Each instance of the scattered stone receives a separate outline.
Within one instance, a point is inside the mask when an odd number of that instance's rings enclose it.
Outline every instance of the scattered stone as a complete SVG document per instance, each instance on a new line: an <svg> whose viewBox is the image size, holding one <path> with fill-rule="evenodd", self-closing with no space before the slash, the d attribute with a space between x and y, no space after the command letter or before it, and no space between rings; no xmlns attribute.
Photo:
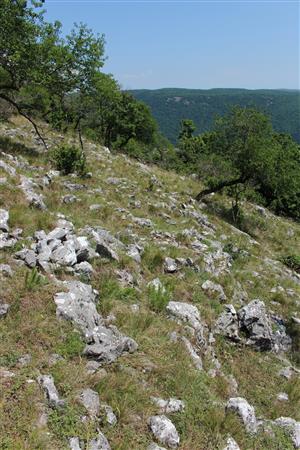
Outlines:
<svg viewBox="0 0 300 450"><path fill-rule="evenodd" d="M229 437L226 442L226 448L225 446L223 450L240 450L240 448L236 442L233 438Z"/></svg>
<svg viewBox="0 0 300 450"><path fill-rule="evenodd" d="M98 436L90 441L87 446L87 450L111 450L111 448L108 442L108 441L103 433L99 431L98 434Z"/></svg>
<svg viewBox="0 0 300 450"><path fill-rule="evenodd" d="M5 303L0 303L0 318L5 316L8 312L10 307L10 305Z"/></svg>
<svg viewBox="0 0 300 450"><path fill-rule="evenodd" d="M201 288L210 294L213 293L219 294L218 295L220 301L225 301L227 298L221 285L213 282L209 280L207 280L202 284Z"/></svg>
<svg viewBox="0 0 300 450"><path fill-rule="evenodd" d="M11 268L8 264L0 264L0 274L2 274L8 277L12 277L13 276L13 272Z"/></svg>
<svg viewBox="0 0 300 450"><path fill-rule="evenodd" d="M98 242L96 246L96 252L102 257L112 260L119 261L119 257L117 253L105 242L104 241L102 242Z"/></svg>
<svg viewBox="0 0 300 450"><path fill-rule="evenodd" d="M93 273L94 271L92 266L89 262L85 261L75 265L74 268L75 272L80 275L83 275L89 279Z"/></svg>
<svg viewBox="0 0 300 450"><path fill-rule="evenodd" d="M30 354L26 354L22 356L18 359L17 363L18 367L24 367L28 365L31 361L32 360L32 356Z"/></svg>
<svg viewBox="0 0 300 450"><path fill-rule="evenodd" d="M89 209L92 211L97 211L101 209L102 209L102 205L98 204L93 204L91 205L90 205Z"/></svg>
<svg viewBox="0 0 300 450"><path fill-rule="evenodd" d="M287 393L284 393L282 392L277 395L277 400L280 401L289 401L289 397Z"/></svg>
<svg viewBox="0 0 300 450"><path fill-rule="evenodd" d="M140 226L145 227L149 227L147 228L153 227L153 222L149 219L142 218L136 217L133 218L134 223L138 224Z"/></svg>
<svg viewBox="0 0 300 450"><path fill-rule="evenodd" d="M133 286L134 284L134 279L131 273L130 273L124 269L122 270L116 270L116 273L121 286L125 287L128 286Z"/></svg>
<svg viewBox="0 0 300 450"><path fill-rule="evenodd" d="M210 273L215 277L219 277L222 274L230 272L230 269L232 265L232 259L230 255L228 253L224 252L220 249L219 249L212 253L209 253L204 256L205 270Z"/></svg>
<svg viewBox="0 0 300 450"><path fill-rule="evenodd" d="M50 257L51 261L58 264L62 266L72 266L77 263L77 258L74 246L72 242L70 241L66 241L55 250L52 252Z"/></svg>
<svg viewBox="0 0 300 450"><path fill-rule="evenodd" d="M6 232L10 231L9 230L8 222L9 218L9 213L8 211L4 209L0 209L0 230Z"/></svg>
<svg viewBox="0 0 300 450"><path fill-rule="evenodd" d="M174 259L169 257L166 257L164 261L164 271L167 273L175 273L178 269L178 267Z"/></svg>
<svg viewBox="0 0 300 450"><path fill-rule="evenodd" d="M58 362L63 361L64 358L61 355L54 353L50 355L48 359L48 365L51 367L58 363Z"/></svg>
<svg viewBox="0 0 300 450"><path fill-rule="evenodd" d="M8 164L2 160L0 160L0 168L1 168L9 175L13 177L16 175L16 171L15 168Z"/></svg>
<svg viewBox="0 0 300 450"><path fill-rule="evenodd" d="M160 408L160 412L163 413L169 413L180 412L184 410L185 406L184 402L175 398L170 398L166 400L156 397L151 397L151 400Z"/></svg>
<svg viewBox="0 0 300 450"><path fill-rule="evenodd" d="M170 448L177 448L179 445L180 439L177 431L173 423L164 415L156 415L158 416L153 416L149 418L148 423L152 433L159 442L165 445Z"/></svg>
<svg viewBox="0 0 300 450"><path fill-rule="evenodd" d="M36 265L37 260L35 252L32 250L26 249L24 249L20 251L16 253L15 252L15 257L24 261L26 265L30 268L34 268Z"/></svg>
<svg viewBox="0 0 300 450"><path fill-rule="evenodd" d="M202 330L203 326L202 326L199 312L197 307L193 305L188 303L171 301L167 305L166 309L169 314L175 318L179 319L180 321L187 322L196 330Z"/></svg>
<svg viewBox="0 0 300 450"><path fill-rule="evenodd" d="M62 197L62 202L66 204L70 204L74 203L78 201L78 198L74 195L68 194L70 195L66 195Z"/></svg>
<svg viewBox="0 0 300 450"><path fill-rule="evenodd" d="M255 434L257 431L257 423L254 409L244 398L240 397L236 397L234 398L230 398L226 405L226 411L232 411L238 414L242 421L244 425L247 432Z"/></svg>
<svg viewBox="0 0 300 450"><path fill-rule="evenodd" d="M221 334L234 341L240 341L239 333L238 318L237 313L233 305L229 304L225 306L225 311L220 315L215 324L214 330L216 334Z"/></svg>
<svg viewBox="0 0 300 450"><path fill-rule="evenodd" d="M131 353L137 350L137 343L132 339L121 334L114 325L106 326L104 320L97 311L96 306L98 293L89 285L77 281L63 282L69 292L61 292L56 294L54 299L57 306L57 315L67 320L70 320L76 324L82 332L87 343L84 354L103 363L110 363L114 361L125 352Z"/></svg>
<svg viewBox="0 0 300 450"><path fill-rule="evenodd" d="M279 371L278 375L283 377L287 379L288 380L290 380L296 373L300 374L300 370L293 368L295 367L290 366L289 367L285 367Z"/></svg>
<svg viewBox="0 0 300 450"><path fill-rule="evenodd" d="M35 191L38 187L38 185L32 181L33 180L22 175L20 176L21 182L20 187L23 191L30 206L33 206L37 208L42 210L46 210L47 209L45 204L44 201L43 195L41 194L36 193Z"/></svg>
<svg viewBox="0 0 300 450"><path fill-rule="evenodd" d="M69 439L69 444L70 450L82 450L82 449L80 445L79 438L77 437L73 437Z"/></svg>
<svg viewBox="0 0 300 450"><path fill-rule="evenodd" d="M141 262L141 256L142 248L135 244L133 244L128 246L127 255L133 259L136 263L140 264Z"/></svg>
<svg viewBox="0 0 300 450"><path fill-rule="evenodd" d="M99 415L100 409L100 402L98 393L89 388L87 388L82 391L79 397L79 400L86 409L91 417L95 416L94 417Z"/></svg>
<svg viewBox="0 0 300 450"><path fill-rule="evenodd" d="M105 414L105 420L109 425L114 426L117 424L117 418L113 411L113 410L109 405L105 404L101 404L101 410L103 410Z"/></svg>
<svg viewBox="0 0 300 450"><path fill-rule="evenodd" d="M59 398L59 395L54 383L53 377L50 375L43 375L38 377L38 381L39 383L42 387L45 393L46 399L48 400L49 406L54 408L61 407L65 406L65 401Z"/></svg>
<svg viewBox="0 0 300 450"><path fill-rule="evenodd" d="M152 288L157 292L165 293L166 291L165 287L164 287L159 278L155 278L146 285L150 288Z"/></svg>
<svg viewBox="0 0 300 450"><path fill-rule="evenodd" d="M184 344L193 361L194 365L197 370L203 370L203 365L201 357L200 357L195 349L188 339L184 336L181 337L182 341Z"/></svg>

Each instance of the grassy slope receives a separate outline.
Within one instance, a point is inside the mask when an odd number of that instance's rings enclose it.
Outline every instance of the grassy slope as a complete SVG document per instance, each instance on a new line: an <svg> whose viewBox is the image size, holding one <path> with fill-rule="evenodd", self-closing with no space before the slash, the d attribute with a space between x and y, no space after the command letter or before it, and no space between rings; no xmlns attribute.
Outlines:
<svg viewBox="0 0 300 450"><path fill-rule="evenodd" d="M136 98L143 101L149 105L155 118L157 119L162 132L171 142L175 143L178 135L180 121L187 118L194 120L198 133L211 129L214 119L218 115L224 115L233 105L248 106L255 107L270 116L275 130L291 134L296 141L300 142L300 95L299 91L279 90L257 90L235 89L214 89L208 90L165 88L167 89L149 90L135 90L131 91Z"/></svg>
<svg viewBox="0 0 300 450"><path fill-rule="evenodd" d="M53 295L57 290L49 277L46 284L37 284L31 291L25 281L27 268L15 266L12 261L13 250L0 251L0 263L10 263L15 270L13 279L1 278L1 300L11 304L11 309L6 318L0 320L0 367L14 372L15 377L0 379L0 448L9 450L38 449L58 450L67 448L67 437L77 435L87 440L95 433L94 425L83 425L79 419L82 408L75 400L79 389L89 387L99 392L100 398L110 404L117 413L119 422L113 429L104 424L103 429L113 449L124 450L143 450L151 440L147 427L147 418L158 411L149 400L150 395L181 397L186 403L186 411L171 416L181 436L181 450L211 450L221 448L228 432L234 436L243 450L263 449L286 450L292 448L290 441L281 433L259 435L253 438L247 436L236 417L225 415L222 405L231 393L223 377L209 378L207 371L196 372L183 346L170 341L169 332L182 328L166 317L164 311L152 312L146 283L158 276L169 289L174 300L192 302L198 306L202 317L210 325L224 308L218 301L204 294L201 288L202 281L212 278L204 270L197 274L188 268L181 269L182 276L163 274L162 261L163 256L190 256L201 265L201 257L191 249L189 240L182 237L181 232L184 228L202 229L193 219L180 215L178 207L172 210L154 205L159 202L169 204L171 199L178 206L197 193L199 186L195 181L150 166L145 172L136 162L121 155L106 155L93 145L87 144L89 163L93 171L93 178L83 181L88 188L75 193L81 201L74 205L63 205L59 198L69 192L61 184L66 178L78 183L82 180L71 177L60 177L48 188L44 190L48 211L41 212L28 208L24 197L18 187L18 178L9 178L9 184L0 187L0 206L10 210L10 227L23 227L25 241L38 229L51 230L55 224L57 212L63 213L78 229L88 224L107 228L127 243L131 240L126 227L132 223L127 211L136 216L151 218L157 230L175 233L180 247L152 239L151 230L132 225L132 231L144 238L145 250L140 271L133 261L124 256L119 263L96 262L92 285L100 291L99 309L104 315L115 314L119 328L139 343L138 353L120 358L116 363L93 375L88 375L85 370L86 361L81 357L82 343L71 324L56 319ZM224 244L231 242L250 252L250 258L239 258L234 262L231 273L220 277L216 281L222 284L229 302L233 302L232 297L235 284L239 281L251 300L260 296L275 313L288 317L300 310L295 301L300 293L300 287L285 277L281 269L277 275L264 258L278 259L282 254L300 253L300 226L291 221L272 216L265 218L258 215L250 204L244 208L252 221L252 232L259 244L252 246L247 235L242 235L222 219L213 207L207 212L209 219L216 227L216 239L225 234ZM216 352L226 374L234 374L239 384L239 395L245 397L255 408L258 416L271 419L284 415L300 420L300 379L288 381L277 375L285 363L271 353L260 354L248 348L234 346L218 337L216 345ZM36 424L44 401L43 394L35 381L39 372L52 374L61 395L69 404L63 415L51 411L47 427L37 428ZM125 268L143 280L139 288L121 288L113 270L117 268ZM39 174L50 169L45 155L24 154L25 146L21 151L30 162L44 168ZM32 144L27 125L18 122L20 139L29 148ZM295 297L269 292L276 285L294 289ZM21 369L16 364L18 357L27 353L32 355L31 363ZM106 179L111 176L127 179L121 188L106 183ZM153 173L163 185L151 191L147 190ZM50 368L48 359L53 352L65 358ZM290 402L277 402L276 397L279 392L289 392ZM141 202L141 209L135 209L130 203L130 195ZM38 171L17 169L19 173L35 177ZM164 212L176 221L176 225L169 224L160 213ZM104 207L98 211L90 211L89 205L99 203ZM8 144L8 151L20 153L20 146ZM100 187L104 194L91 195L88 190ZM140 313L134 314L130 307L134 303L140 304ZM223 197L217 197L213 204L227 202ZM64 280L69 275L62 273L58 276ZM14 129L16 124L4 125ZM0 176L7 176L0 168ZM204 360L207 370L209 362ZM54 135L48 131L52 140Z"/></svg>

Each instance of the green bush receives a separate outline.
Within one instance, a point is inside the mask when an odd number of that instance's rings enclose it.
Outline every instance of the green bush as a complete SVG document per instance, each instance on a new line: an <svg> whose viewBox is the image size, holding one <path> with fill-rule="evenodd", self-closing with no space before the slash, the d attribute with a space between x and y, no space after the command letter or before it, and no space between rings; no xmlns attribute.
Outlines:
<svg viewBox="0 0 300 450"><path fill-rule="evenodd" d="M86 163L86 159L85 155L83 151L77 147L69 145L62 145L55 150L53 154L53 159L56 169L66 174L77 172L80 175L85 175L87 171Z"/></svg>

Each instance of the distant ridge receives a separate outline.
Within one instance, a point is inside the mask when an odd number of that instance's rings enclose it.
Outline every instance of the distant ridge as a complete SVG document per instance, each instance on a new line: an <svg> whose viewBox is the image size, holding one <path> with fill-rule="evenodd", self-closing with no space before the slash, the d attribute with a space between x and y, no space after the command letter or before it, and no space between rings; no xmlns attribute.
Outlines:
<svg viewBox="0 0 300 450"><path fill-rule="evenodd" d="M175 143L178 135L180 121L185 118L193 119L196 125L198 133L211 129L213 122L215 116L225 114L231 107L235 105L255 107L270 116L275 130L291 134L294 139L300 143L300 90L286 89L263 89L253 90L241 88L219 88L205 89L165 88L154 90L146 89L132 90L130 91L137 99L145 102L151 109L154 116L157 120L161 131L171 142Z"/></svg>

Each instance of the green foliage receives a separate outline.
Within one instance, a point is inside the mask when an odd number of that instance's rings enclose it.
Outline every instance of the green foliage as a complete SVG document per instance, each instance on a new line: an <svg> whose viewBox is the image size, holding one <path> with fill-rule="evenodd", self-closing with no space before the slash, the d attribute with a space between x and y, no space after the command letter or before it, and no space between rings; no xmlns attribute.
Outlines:
<svg viewBox="0 0 300 450"><path fill-rule="evenodd" d="M203 160L206 169L202 174L202 178L209 187L198 194L197 199L199 200L205 195L226 189L233 199L231 212L233 223L240 227L242 220L240 205L241 199L247 195L247 190L255 191L267 206L272 207L277 213L289 215L296 218L300 217L300 148L290 137L274 133L270 120L263 114L252 108L244 108L234 107L228 115L216 120L214 130L206 141L204 155L198 154L199 169Z"/></svg>
<svg viewBox="0 0 300 450"><path fill-rule="evenodd" d="M291 318L287 325L287 331L292 340L292 358L295 362L296 364L300 364L300 326L299 324L294 322Z"/></svg>
<svg viewBox="0 0 300 450"><path fill-rule="evenodd" d="M189 139L192 137L194 132L195 132L196 128L195 124L194 124L193 120L187 119L185 119L181 121L180 126L180 130L178 138L179 141L186 138Z"/></svg>
<svg viewBox="0 0 300 450"><path fill-rule="evenodd" d="M86 160L85 155L83 151L77 147L69 145L62 145L56 149L53 153L53 161L55 165L56 169L66 174L76 172L80 175L84 175L87 171L86 166Z"/></svg>
<svg viewBox="0 0 300 450"><path fill-rule="evenodd" d="M79 333L75 331L71 331L73 332L68 333L63 342L58 346L57 351L58 353L64 357L71 358L81 355L85 346L85 345Z"/></svg>
<svg viewBox="0 0 300 450"><path fill-rule="evenodd" d="M24 283L24 286L27 291L32 291L36 289L40 286L46 283L45 277L41 275L38 271L36 267L35 267L31 270L26 272Z"/></svg>
<svg viewBox="0 0 300 450"><path fill-rule="evenodd" d="M281 259L282 262L291 269L295 271L300 273L300 256L298 255L286 255L288 256L283 256Z"/></svg>
<svg viewBox="0 0 300 450"><path fill-rule="evenodd" d="M151 309L155 312L160 312L164 311L167 305L171 298L170 293L166 288L160 288L150 287L148 291L149 304Z"/></svg>
<svg viewBox="0 0 300 450"><path fill-rule="evenodd" d="M160 131L175 145L177 141L180 130L180 124L183 118L191 119L195 123L197 134L212 130L216 116L222 116L227 114L233 106L238 105L241 107L253 107L265 113L271 117L272 125L276 131L290 134L300 144L300 118L299 99L300 95L299 90L290 91L286 90L257 90L235 89L211 89L207 90L193 89L189 89L167 88L168 89L148 90L136 90L130 91L138 100L143 101L149 106L159 125Z"/></svg>

